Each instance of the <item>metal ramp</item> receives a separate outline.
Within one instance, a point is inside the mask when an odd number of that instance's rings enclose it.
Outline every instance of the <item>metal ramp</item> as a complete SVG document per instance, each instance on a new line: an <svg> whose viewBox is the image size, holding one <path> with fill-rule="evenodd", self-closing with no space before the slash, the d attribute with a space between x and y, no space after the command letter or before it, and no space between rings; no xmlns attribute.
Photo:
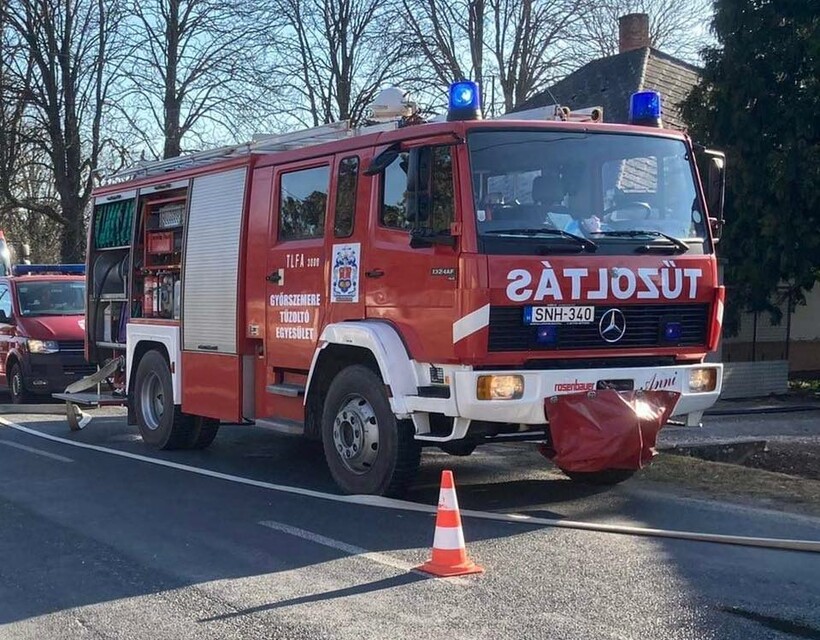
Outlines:
<svg viewBox="0 0 820 640"><path fill-rule="evenodd" d="M111 360L93 374L73 383L66 388L65 392L52 394L53 398L66 402L66 417L71 431L80 431L90 421L90 417L82 412L80 407L86 408L108 406L122 406L127 404L127 395L111 392L102 392L99 385L105 381L124 365L124 359L122 356ZM97 386L96 392L90 390Z"/></svg>

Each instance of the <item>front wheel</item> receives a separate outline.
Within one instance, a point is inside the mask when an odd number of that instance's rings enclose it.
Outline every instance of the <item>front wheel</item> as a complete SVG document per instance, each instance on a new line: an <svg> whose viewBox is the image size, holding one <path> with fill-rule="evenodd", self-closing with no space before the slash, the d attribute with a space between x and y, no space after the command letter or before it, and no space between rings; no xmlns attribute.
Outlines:
<svg viewBox="0 0 820 640"><path fill-rule="evenodd" d="M575 482L591 485L602 486L610 486L618 484L627 480L635 474L637 470L627 469L613 469L615 468L592 472L584 472L572 471L561 469L562 472Z"/></svg>
<svg viewBox="0 0 820 640"><path fill-rule="evenodd" d="M11 367L9 373L9 386L11 398L13 404L23 404L29 402L31 398L30 394L25 389L22 370L18 363L14 363Z"/></svg>
<svg viewBox="0 0 820 640"><path fill-rule="evenodd" d="M344 369L333 379L325 399L322 415L322 438L325 455L331 474L338 485L345 493L396 496L403 494L412 482L420 465L420 447L414 439L413 425L408 421L397 421L393 413L381 378L369 368L359 365L354 365Z"/></svg>

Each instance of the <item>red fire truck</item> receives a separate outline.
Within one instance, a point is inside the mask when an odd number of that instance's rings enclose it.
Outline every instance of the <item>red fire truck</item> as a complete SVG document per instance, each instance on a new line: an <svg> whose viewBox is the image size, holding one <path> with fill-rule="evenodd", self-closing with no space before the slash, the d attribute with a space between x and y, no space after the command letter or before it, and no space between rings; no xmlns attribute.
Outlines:
<svg viewBox="0 0 820 640"><path fill-rule="evenodd" d="M722 217L723 154L698 148L682 133L660 128L660 95L646 92L633 96L630 125L604 125L599 108L575 112L559 106L495 120L481 120L477 86L462 81L451 86L447 120L423 123L410 101L387 92L373 111L380 124L353 130L340 123L136 167L96 191L88 247L87 356L126 396L130 415L147 444L161 449L206 447L222 422L322 440L331 474L344 492L398 495L412 482L423 445L464 456L487 441L533 440L573 478L602 482L620 481L651 458L656 430L672 416L694 425L720 394L722 368L706 359L719 343L723 301L714 248ZM91 402L89 394L63 394L68 401Z"/></svg>

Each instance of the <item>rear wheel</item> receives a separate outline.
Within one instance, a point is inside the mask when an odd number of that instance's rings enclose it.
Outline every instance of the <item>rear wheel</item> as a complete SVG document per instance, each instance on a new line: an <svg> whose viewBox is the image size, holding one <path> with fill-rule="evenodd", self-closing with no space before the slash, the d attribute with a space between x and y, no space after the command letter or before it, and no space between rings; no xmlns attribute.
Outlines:
<svg viewBox="0 0 820 640"><path fill-rule="evenodd" d="M19 364L15 362L11 367L9 373L9 388L12 401L15 404L21 404L31 402L31 394L26 391L24 384L22 370Z"/></svg>
<svg viewBox="0 0 820 640"><path fill-rule="evenodd" d="M618 484L627 480L635 474L637 470L627 469L606 469L594 472L580 472L561 469L562 472L575 482L591 485L604 486L609 486Z"/></svg>
<svg viewBox="0 0 820 640"><path fill-rule="evenodd" d="M354 365L343 370L333 379L325 399L322 417L322 438L325 455L331 474L338 485L345 493L398 496L404 493L414 479L420 463L420 448L414 437L414 429L410 421L397 421L392 412L382 379L366 366Z"/></svg>
<svg viewBox="0 0 820 640"><path fill-rule="evenodd" d="M202 417L193 417L194 422L194 426L191 433L191 439L185 448L194 449L203 449L208 447L214 440L218 432L220 424L219 420Z"/></svg>
<svg viewBox="0 0 820 640"><path fill-rule="evenodd" d="M148 444L159 449L170 449L189 448L197 438L195 417L181 413L180 407L174 404L172 380L169 366L164 356L155 349L145 353L138 366L134 386L135 410L138 427L143 440Z"/></svg>

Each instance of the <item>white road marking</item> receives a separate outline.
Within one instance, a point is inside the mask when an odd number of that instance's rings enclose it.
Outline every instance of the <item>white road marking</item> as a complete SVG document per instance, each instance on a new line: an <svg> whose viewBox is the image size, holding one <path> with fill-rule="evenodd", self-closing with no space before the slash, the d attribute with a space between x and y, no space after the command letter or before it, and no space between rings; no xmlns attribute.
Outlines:
<svg viewBox="0 0 820 640"><path fill-rule="evenodd" d="M3 445L21 450L55 460L70 463L75 461L70 458L55 454L31 447L13 442L0 440L0 445Z"/></svg>
<svg viewBox="0 0 820 640"><path fill-rule="evenodd" d="M752 537L639 527L623 525L535 517L524 514L497 513L462 509L461 516L486 520L615 534L707 542L740 546L801 551L820 553L820 540L802 540ZM139 461L155 465L264 489L337 502L397 510L435 514L438 506L422 504L370 495L338 495L297 487L266 482L118 450L70 440L35 430L0 417L0 423L21 432L37 437L75 447Z"/></svg>
<svg viewBox="0 0 820 640"><path fill-rule="evenodd" d="M410 572L425 578L434 578L431 574L416 570L417 566L379 552L375 552L306 530L275 521L260 521L259 525L297 537L314 543L341 551L347 554L404 572ZM457 578L447 579L447 583L465 586L472 584L468 580Z"/></svg>

